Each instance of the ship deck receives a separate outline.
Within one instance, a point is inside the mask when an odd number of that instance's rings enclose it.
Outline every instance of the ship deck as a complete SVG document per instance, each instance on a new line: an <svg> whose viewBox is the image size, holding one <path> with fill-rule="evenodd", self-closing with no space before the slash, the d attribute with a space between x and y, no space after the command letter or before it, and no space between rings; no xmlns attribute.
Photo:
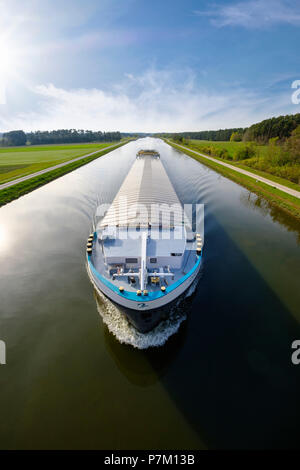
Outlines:
<svg viewBox="0 0 300 470"><path fill-rule="evenodd" d="M93 249L89 251L90 255L88 259L92 264L96 277L109 288L119 292L119 287L123 288L120 292L126 291L128 295L139 294L156 296L172 291L188 277L192 274L199 259L197 252L197 243L196 234L192 231L190 222L161 161L158 152L144 150L139 152L136 160L133 164L112 203L104 216L97 225L93 243Z"/></svg>
<svg viewBox="0 0 300 470"><path fill-rule="evenodd" d="M131 282L130 279L132 273L129 268L124 269L124 273L129 275L122 278L117 278L113 279L113 275L117 270L108 265L105 264L104 259L104 249L103 242L96 237L93 244L93 251L90 260L97 272L118 288L123 286L126 291L134 293L140 288L138 278L135 279L135 282ZM158 268L148 269L148 277L146 286L145 286L149 293L152 292L157 292L161 290L161 286L163 285L167 287L175 284L192 270L198 259L196 252L196 242L190 242L188 247L183 254L182 265L181 269L176 269L172 268L172 273L174 274L174 278L168 277L159 280L157 284L151 283L151 277L155 277L155 271L159 272ZM122 246L122 240L115 240L119 250ZM156 245L160 247L161 239ZM134 243L132 243L132 249L134 247ZM133 271L137 272L137 268Z"/></svg>

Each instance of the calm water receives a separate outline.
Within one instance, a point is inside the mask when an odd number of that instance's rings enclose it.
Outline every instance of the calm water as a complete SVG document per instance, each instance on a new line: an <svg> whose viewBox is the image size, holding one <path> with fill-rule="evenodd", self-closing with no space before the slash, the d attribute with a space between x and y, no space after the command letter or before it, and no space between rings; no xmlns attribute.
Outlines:
<svg viewBox="0 0 300 470"><path fill-rule="evenodd" d="M272 210L246 190L161 142L148 139L126 145L0 209L0 338L7 343L7 365L0 367L0 448L58 448L161 449L300 447L300 367L291 364L291 341L300 338L300 268L299 225L278 211ZM136 149L147 145L158 149L181 201L205 203L205 244L203 274L193 298L186 306L188 319L181 324L178 332L161 348L141 350L119 343L103 323L85 267L85 244L97 202L111 202L135 157Z"/></svg>

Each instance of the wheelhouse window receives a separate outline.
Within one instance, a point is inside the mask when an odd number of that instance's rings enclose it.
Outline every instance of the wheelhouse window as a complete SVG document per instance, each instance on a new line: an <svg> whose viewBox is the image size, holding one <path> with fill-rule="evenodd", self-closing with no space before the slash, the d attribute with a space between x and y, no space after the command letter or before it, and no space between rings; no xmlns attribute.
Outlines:
<svg viewBox="0 0 300 470"><path fill-rule="evenodd" d="M138 259L136 258L125 258L126 265L127 264L136 264L138 263Z"/></svg>
<svg viewBox="0 0 300 470"><path fill-rule="evenodd" d="M171 253L171 256L182 256L182 253Z"/></svg>

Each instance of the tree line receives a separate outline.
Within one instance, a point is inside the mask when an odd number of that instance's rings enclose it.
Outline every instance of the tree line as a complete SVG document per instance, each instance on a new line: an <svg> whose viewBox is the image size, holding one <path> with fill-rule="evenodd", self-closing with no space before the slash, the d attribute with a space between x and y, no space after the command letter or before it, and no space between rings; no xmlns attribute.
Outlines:
<svg viewBox="0 0 300 470"><path fill-rule="evenodd" d="M26 133L22 130L18 130L7 132L2 135L2 140L1 142L2 146L12 146L33 145L56 144L78 143L99 142L107 142L120 141L122 137L120 131L108 132L84 130L68 129L59 129L61 130L45 131L38 131Z"/></svg>
<svg viewBox="0 0 300 470"><path fill-rule="evenodd" d="M283 141L290 137L292 133L297 127L300 123L300 113L292 115L286 115L272 118L264 120L256 124L254 124L244 131L243 136L243 141L253 141L264 144L269 142L269 139L278 137L279 141Z"/></svg>
<svg viewBox="0 0 300 470"><path fill-rule="evenodd" d="M243 133L245 129L241 128L231 128L227 129L212 130L204 131L187 132L175 133L166 133L154 134L155 137L171 138L178 141L182 141L182 139L206 140L211 141L229 141L231 136L234 132Z"/></svg>
<svg viewBox="0 0 300 470"><path fill-rule="evenodd" d="M278 137L279 143L283 143L292 133L300 123L300 113L297 114L274 117L252 125L248 128L233 128L214 130L192 132L151 134L156 137L172 138L176 141L183 142L183 139L189 139L213 141L234 141L255 142L261 144L268 143L270 139ZM124 136L144 136L150 134L137 133L135 134L115 132L109 132L69 129L62 129L50 131L39 131L26 133L21 130L12 131L3 134L2 139L2 146L17 146L29 144L31 145L50 144L73 143L98 142L105 142L118 141Z"/></svg>
<svg viewBox="0 0 300 470"><path fill-rule="evenodd" d="M283 142L290 137L292 133L300 123L300 113L292 115L286 115L277 117L273 117L252 125L247 128L234 128L193 132L167 133L153 134L156 136L167 138L171 138L179 142L188 139L214 141L242 141L247 142L252 141L260 144L264 144L268 143L270 139L278 137L279 141Z"/></svg>

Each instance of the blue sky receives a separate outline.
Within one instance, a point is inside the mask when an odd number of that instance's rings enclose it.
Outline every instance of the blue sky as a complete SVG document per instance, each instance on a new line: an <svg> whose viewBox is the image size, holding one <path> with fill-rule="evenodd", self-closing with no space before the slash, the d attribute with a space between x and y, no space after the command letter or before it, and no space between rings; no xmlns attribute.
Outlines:
<svg viewBox="0 0 300 470"><path fill-rule="evenodd" d="M274 115L300 112L300 106L292 103L292 81L300 79L300 2L287 0L218 0L214 2L197 0L37 0L0 0L0 131L21 128L25 130L75 128L148 132L198 130L245 126Z"/></svg>

